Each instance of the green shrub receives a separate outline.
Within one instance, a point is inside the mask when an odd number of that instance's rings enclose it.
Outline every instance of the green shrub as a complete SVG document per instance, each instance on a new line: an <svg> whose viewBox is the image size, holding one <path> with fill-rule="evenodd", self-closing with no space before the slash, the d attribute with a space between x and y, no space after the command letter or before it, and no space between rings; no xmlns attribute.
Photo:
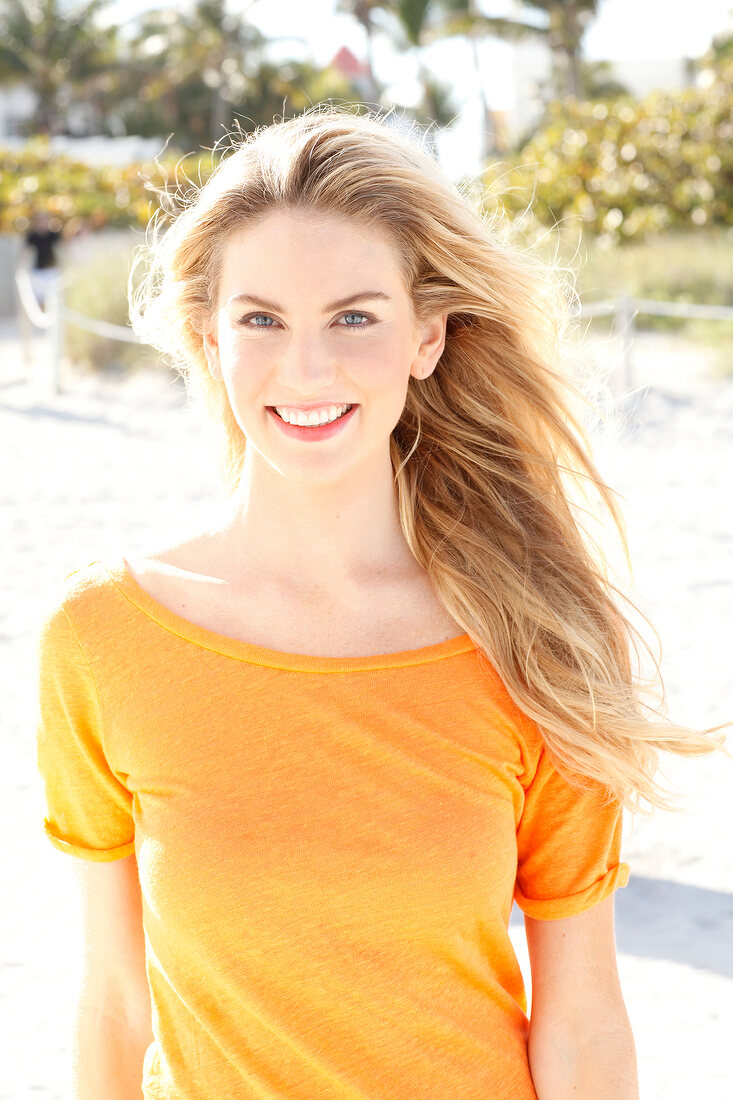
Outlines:
<svg viewBox="0 0 733 1100"><path fill-rule="evenodd" d="M671 229L733 226L733 54L721 50L719 56L710 56L700 76L700 86L679 91L657 92L638 102L628 96L596 101L563 100L550 103L542 126L513 158L489 164L481 180L483 206L505 211L512 219L524 213L528 224L579 228L608 245L633 241ZM48 143L38 138L18 152L0 151L0 232L25 232L34 208L47 209L63 223L75 222L95 229L145 225L156 205L145 187L145 177L160 187L175 174L177 161L173 153L141 165L94 168L51 153ZM211 152L186 157L182 169L194 181L205 181L214 165Z"/></svg>
<svg viewBox="0 0 733 1100"><path fill-rule="evenodd" d="M671 92L656 92L638 102L626 96L606 101L557 100L549 105L544 123L514 159L489 164L483 178L486 207L501 206L513 217L532 207L528 217L544 226L578 227L608 245L642 238L668 229L733 225L733 57L723 57L701 74L703 86Z"/></svg>
<svg viewBox="0 0 733 1100"><path fill-rule="evenodd" d="M83 227L94 231L146 225L157 204L145 186L146 178L159 187L175 174L177 161L173 154L147 163L124 166L90 166L52 152L47 142L36 138L20 151L0 150L0 232L26 232L34 210L46 210L62 224L69 225L70 230ZM212 154L203 152L187 159L184 166L187 174L195 180L205 180L212 169Z"/></svg>

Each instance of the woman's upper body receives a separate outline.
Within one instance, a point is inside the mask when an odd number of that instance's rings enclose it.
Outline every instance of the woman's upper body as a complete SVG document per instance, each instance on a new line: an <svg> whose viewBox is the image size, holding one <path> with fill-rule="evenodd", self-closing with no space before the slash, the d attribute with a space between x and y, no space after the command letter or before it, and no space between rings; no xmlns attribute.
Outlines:
<svg viewBox="0 0 733 1100"><path fill-rule="evenodd" d="M612 895L629 874L620 860L621 804L632 792L654 798L655 748L709 752L705 739L651 721L638 702L628 651L632 634L600 565L590 553L565 489L568 469L594 484L609 507L613 504L576 432L556 363L557 301L533 266L505 247L421 151L379 122L336 111L279 124L242 142L183 208L161 242L135 319L139 331L173 358L223 429L231 508L218 529L161 553L89 566L74 578L48 617L42 636L39 762L48 786L48 836L62 849L93 861L121 861L115 883L131 914L131 882L138 876L154 1037L144 1066L146 1097L377 1097L636 1098L633 1051L614 958ZM533 984L532 1021L508 929L513 900L525 911ZM127 986L115 962L113 984L145 1032L138 977ZM91 887L89 928L102 927ZM109 943L96 953L104 972Z"/></svg>

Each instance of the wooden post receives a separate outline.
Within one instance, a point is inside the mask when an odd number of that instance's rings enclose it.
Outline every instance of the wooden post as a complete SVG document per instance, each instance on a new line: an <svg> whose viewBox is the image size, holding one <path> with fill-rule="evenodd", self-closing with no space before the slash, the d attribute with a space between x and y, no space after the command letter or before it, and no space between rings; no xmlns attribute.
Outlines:
<svg viewBox="0 0 733 1100"><path fill-rule="evenodd" d="M16 278L15 285L15 305L20 333L26 381L30 380L33 363L32 350L32 324L28 315L21 297L20 289Z"/></svg>
<svg viewBox="0 0 733 1100"><path fill-rule="evenodd" d="M624 388L626 392L630 392L634 385L634 374L632 354L635 332L634 300L627 295L622 295L618 300L615 318L616 333L620 333L622 341L622 353Z"/></svg>
<svg viewBox="0 0 733 1100"><path fill-rule="evenodd" d="M63 353L64 332L63 327L63 308L61 282L60 279L49 291L46 301L46 306L52 322L49 327L49 390L52 395L58 395L61 391L60 377L61 373L61 361Z"/></svg>

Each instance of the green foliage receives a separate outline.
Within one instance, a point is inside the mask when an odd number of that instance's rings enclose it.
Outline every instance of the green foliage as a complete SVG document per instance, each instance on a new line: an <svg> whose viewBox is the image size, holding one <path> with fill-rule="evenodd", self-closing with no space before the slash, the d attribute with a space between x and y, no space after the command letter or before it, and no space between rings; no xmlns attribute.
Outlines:
<svg viewBox="0 0 733 1100"><path fill-rule="evenodd" d="M101 26L97 18L110 6L111 0L79 0L75 3L63 3L58 0L5 0L0 6L0 84L23 83L36 95L36 105L32 126L33 132L58 132L64 128L66 115L72 102L88 104L97 94L108 70L116 66L117 28Z"/></svg>
<svg viewBox="0 0 733 1100"><path fill-rule="evenodd" d="M53 153L46 141L38 140L17 151L0 150L0 232L26 232L33 210L46 210L72 233L80 229L123 228L132 225L145 226L157 205L145 187L145 178L149 179L157 186L163 186L167 178L175 174L176 158L169 156L142 165L93 167ZM192 179L204 181L212 169L212 155L204 152L186 159L185 170Z"/></svg>
<svg viewBox="0 0 733 1100"><path fill-rule="evenodd" d="M72 128L110 135L172 136L177 147L185 150L211 146L239 116L257 125L270 123L275 115L298 110L320 99L337 98L356 103L362 97L345 77L328 66L324 70L306 60L274 61L267 56L268 41L245 13L236 11L226 0L189 0L181 5L154 5L126 22L125 26L102 26L100 18L112 0L0 0L0 86L20 81L36 94L37 107L29 128L31 133L66 133Z"/></svg>
<svg viewBox="0 0 733 1100"><path fill-rule="evenodd" d="M701 72L701 86L672 92L656 92L639 102L625 96L605 101L556 100L549 105L544 124L523 147L514 161L489 164L484 177L487 205L499 200L510 215L518 215L531 205L532 217L543 225L581 226L607 245L640 238L672 227L733 226L733 57L722 56ZM497 194L497 179L504 181L505 193Z"/></svg>

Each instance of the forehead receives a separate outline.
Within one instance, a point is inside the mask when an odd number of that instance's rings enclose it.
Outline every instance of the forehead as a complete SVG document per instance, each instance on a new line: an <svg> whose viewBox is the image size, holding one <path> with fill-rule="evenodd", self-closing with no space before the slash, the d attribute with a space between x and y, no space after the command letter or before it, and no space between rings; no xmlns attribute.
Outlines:
<svg viewBox="0 0 733 1100"><path fill-rule="evenodd" d="M310 284L314 279L321 285L340 283L346 278L369 273L391 283L403 282L401 256L388 230L346 217L309 211L279 210L268 214L253 224L236 229L223 241L221 260L221 280L226 284L255 276L262 280L290 281L301 274Z"/></svg>

